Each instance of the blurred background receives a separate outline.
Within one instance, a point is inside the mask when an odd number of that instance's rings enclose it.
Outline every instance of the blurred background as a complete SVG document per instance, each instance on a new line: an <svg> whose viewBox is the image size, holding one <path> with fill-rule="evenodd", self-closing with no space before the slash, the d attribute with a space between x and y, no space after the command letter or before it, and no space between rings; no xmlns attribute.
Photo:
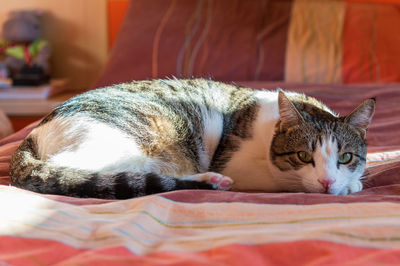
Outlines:
<svg viewBox="0 0 400 266"><path fill-rule="evenodd" d="M0 137L10 134L41 118L62 102L75 95L92 88L104 69L111 47L112 43L116 36L129 3L128 0L23 0L0 0L0 52L2 47L9 48L10 44L4 44L5 35L1 30L14 12L26 11L30 12L35 11L40 12L40 28L41 34L40 38L47 42L51 50L51 54L47 61L50 66L50 80L39 86L19 87L0 88ZM9 80L8 85L13 83Z"/></svg>
<svg viewBox="0 0 400 266"><path fill-rule="evenodd" d="M43 30L43 38L49 41L52 48L52 55L50 59L52 77L57 78L68 78L70 88L76 90L88 89L94 82L99 75L106 62L108 53L107 6L107 0L39 0L0 0L0 25L2 25L11 11L25 9L39 9L43 10L43 17L41 22L41 26ZM124 3L128 1L112 1Z"/></svg>

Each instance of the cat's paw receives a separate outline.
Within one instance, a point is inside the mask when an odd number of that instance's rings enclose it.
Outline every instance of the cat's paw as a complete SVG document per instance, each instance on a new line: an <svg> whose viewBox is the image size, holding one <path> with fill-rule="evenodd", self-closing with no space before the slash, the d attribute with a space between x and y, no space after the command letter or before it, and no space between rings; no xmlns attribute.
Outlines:
<svg viewBox="0 0 400 266"><path fill-rule="evenodd" d="M351 182L338 194L341 195L346 195L354 193L361 191L363 187L361 182L360 180L356 180L356 181Z"/></svg>
<svg viewBox="0 0 400 266"><path fill-rule="evenodd" d="M214 189L221 190L229 190L232 188L233 180L230 178L217 173L210 172L208 173L208 181L206 181L207 183L212 184Z"/></svg>
<svg viewBox="0 0 400 266"><path fill-rule="evenodd" d="M212 185L213 189L220 190L229 190L232 188L233 180L230 178L221 174L213 172L207 172L203 173L197 174L191 177L192 180L203 181L208 183Z"/></svg>

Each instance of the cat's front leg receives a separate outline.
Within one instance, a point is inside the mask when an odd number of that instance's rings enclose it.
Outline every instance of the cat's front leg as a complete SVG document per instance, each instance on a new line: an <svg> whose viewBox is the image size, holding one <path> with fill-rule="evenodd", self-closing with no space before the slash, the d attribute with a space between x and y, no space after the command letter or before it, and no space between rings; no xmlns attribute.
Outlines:
<svg viewBox="0 0 400 266"><path fill-rule="evenodd" d="M229 190L232 188L233 180L230 178L221 174L213 172L204 172L206 173L201 173L184 177L183 179L188 180L200 181L205 182L212 185L214 189L219 190Z"/></svg>
<svg viewBox="0 0 400 266"><path fill-rule="evenodd" d="M358 192L362 190L363 186L360 180L353 180L355 181L351 181L343 190L339 192L339 195L347 195L349 194Z"/></svg>

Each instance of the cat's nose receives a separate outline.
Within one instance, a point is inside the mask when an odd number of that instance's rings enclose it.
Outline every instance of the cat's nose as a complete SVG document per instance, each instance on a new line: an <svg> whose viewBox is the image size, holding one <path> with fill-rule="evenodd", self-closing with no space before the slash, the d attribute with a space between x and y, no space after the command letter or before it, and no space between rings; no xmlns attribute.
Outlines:
<svg viewBox="0 0 400 266"><path fill-rule="evenodd" d="M320 179L319 177L318 182L322 184L322 185L325 189L326 193L328 191L331 185L332 184L336 181L335 179L321 178Z"/></svg>

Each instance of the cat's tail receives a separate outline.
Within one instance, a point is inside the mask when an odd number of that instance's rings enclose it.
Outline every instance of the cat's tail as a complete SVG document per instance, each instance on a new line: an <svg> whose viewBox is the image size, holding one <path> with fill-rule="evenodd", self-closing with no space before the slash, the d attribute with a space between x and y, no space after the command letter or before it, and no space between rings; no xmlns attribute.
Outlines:
<svg viewBox="0 0 400 266"><path fill-rule="evenodd" d="M78 197L89 197L113 199L123 199L163 192L182 189L216 189L215 185L204 181L183 179L152 173L135 173L125 172L107 175L88 171L53 165L41 159L38 152L37 145L32 137L27 137L14 154L11 160L10 167L10 179L12 185L33 191L48 194L54 194Z"/></svg>

